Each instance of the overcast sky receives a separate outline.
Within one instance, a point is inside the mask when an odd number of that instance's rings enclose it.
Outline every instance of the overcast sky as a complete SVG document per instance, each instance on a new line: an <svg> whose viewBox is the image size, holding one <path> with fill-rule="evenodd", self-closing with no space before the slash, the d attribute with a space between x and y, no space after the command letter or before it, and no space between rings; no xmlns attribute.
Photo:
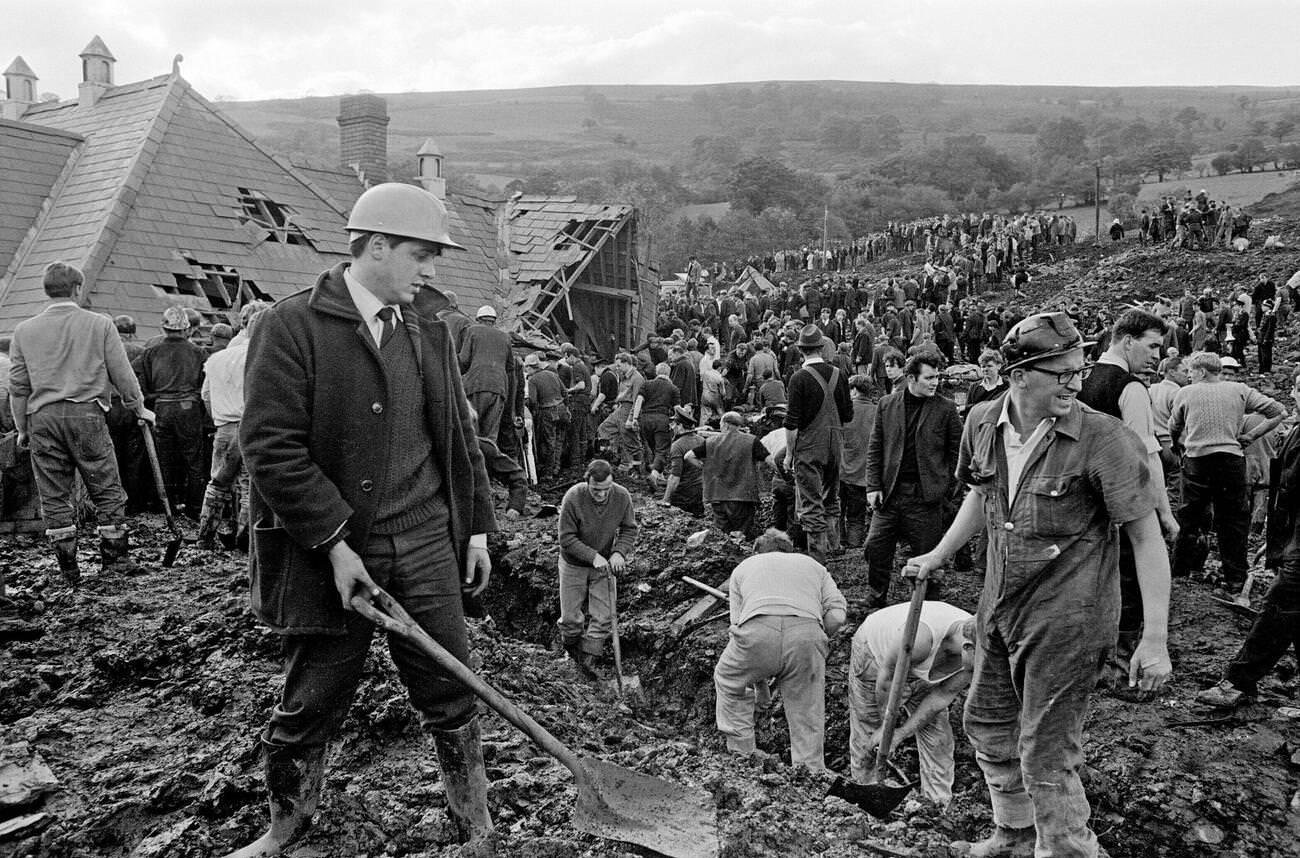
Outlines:
<svg viewBox="0 0 1300 858"><path fill-rule="evenodd" d="M117 58L116 81L122 83L168 73L174 54L184 54L182 74L209 98L249 99L339 94L361 90L386 92L510 88L567 84L704 83L732 81L833 79L949 83L1093 85L1300 85L1300 2L1293 0L886 0L561 0L557 2L478 0L343 2L336 0L35 0L5 0L0 6L0 65L21 54L40 78L39 90L73 98L80 78L79 51L98 33Z"/></svg>

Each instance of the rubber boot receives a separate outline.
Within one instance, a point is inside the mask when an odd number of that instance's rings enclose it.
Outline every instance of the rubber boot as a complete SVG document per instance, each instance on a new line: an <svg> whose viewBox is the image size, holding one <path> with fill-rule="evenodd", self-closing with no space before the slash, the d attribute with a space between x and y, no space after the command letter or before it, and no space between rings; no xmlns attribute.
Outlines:
<svg viewBox="0 0 1300 858"><path fill-rule="evenodd" d="M582 636L564 636L563 641L564 650L574 665L580 676L588 680L594 680L598 678L598 674L592 669L589 655L582 650Z"/></svg>
<svg viewBox="0 0 1300 858"><path fill-rule="evenodd" d="M46 534L50 539L53 546L63 580L72 587L76 587L80 581L80 574L77 556L77 539L75 526L47 530Z"/></svg>
<svg viewBox="0 0 1300 858"><path fill-rule="evenodd" d="M136 571L138 567L130 558L128 535L126 528L121 526L104 526L99 528L101 561L104 570L128 573Z"/></svg>
<svg viewBox="0 0 1300 858"><path fill-rule="evenodd" d="M826 531L806 531L807 547L806 554L824 565L827 561L828 557L829 540Z"/></svg>
<svg viewBox="0 0 1300 858"><path fill-rule="evenodd" d="M198 546L205 550L216 550L216 535L221 519L232 496L230 492L219 488L210 483L206 488L198 523Z"/></svg>
<svg viewBox="0 0 1300 858"><path fill-rule="evenodd" d="M442 775L448 806L448 814L457 831L458 842L463 845L459 854L468 858L489 858L496 855L498 840L487 805L488 787L483 757L479 721L476 717L462 727L451 731L431 730Z"/></svg>
<svg viewBox="0 0 1300 858"><path fill-rule="evenodd" d="M295 747L266 746L265 774L270 812L270 828L258 840L230 854L225 858L266 858L279 854L303 836L309 829L318 804L323 780L325 757L325 746Z"/></svg>
<svg viewBox="0 0 1300 858"><path fill-rule="evenodd" d="M950 855L960 858L1033 858L1036 839L1036 831L1034 827L1020 828L1009 828L998 825L990 837L978 842L957 841L949 845Z"/></svg>

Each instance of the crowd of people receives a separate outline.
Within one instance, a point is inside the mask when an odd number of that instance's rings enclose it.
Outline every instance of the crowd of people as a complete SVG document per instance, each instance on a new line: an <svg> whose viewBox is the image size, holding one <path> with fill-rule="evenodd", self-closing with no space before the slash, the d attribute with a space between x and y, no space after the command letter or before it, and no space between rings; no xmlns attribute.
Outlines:
<svg viewBox="0 0 1300 858"><path fill-rule="evenodd" d="M1198 250L1235 247L1243 249L1249 245L1249 233L1252 217L1242 206L1233 207L1223 201L1209 199L1208 192L1203 189L1194 195L1189 189L1181 201L1171 196L1162 197L1158 205L1140 208L1137 219L1137 234L1140 243ZM1123 240L1126 227L1116 218L1107 230L1113 241Z"/></svg>
<svg viewBox="0 0 1300 858"><path fill-rule="evenodd" d="M987 840L958 847L967 856L1098 855L1081 779L1083 719L1095 688L1140 701L1160 689L1173 670L1166 639L1171 578L1213 577L1227 600L1249 603L1251 528L1266 532L1266 564L1277 572L1257 621L1205 702L1230 707L1248 699L1294 639L1300 596L1300 438L1283 403L1246 383L1270 371L1276 337L1290 337L1300 273L1280 286L1265 276L1226 295L1185 293L1121 311L982 299L972 246L1006 236L1019 263L1021 246L1074 238L1053 224L966 218L931 222L924 268L886 281L826 272L766 292L724 287L663 302L657 333L639 348L591 361L571 345L518 357L491 304L465 315L451 292L433 289L436 256L457 251L443 203L414 185L380 184L361 196L348 219L351 259L321 274L312 288L274 304L243 307L239 330L213 327L210 344L193 343L194 319L180 306L165 310L162 337L136 344L129 318L110 319L77 306L83 275L62 262L46 269L47 309L16 328L1 370L18 446L29 450L49 539L66 583L79 582L74 474L80 472L95 509L104 570L130 570L127 511L150 506L137 440L157 434L167 500L195 522L205 546L248 547L253 612L285 639L286 682L262 732L271 827L233 858L276 855L305 832L319 801L327 747L356 694L385 591L458 660L469 658L462 597L489 586L487 534L496 529L489 478L509 488L505 519L523 513L529 482L552 489L570 468L584 475L562 495L558 520L559 640L580 675L596 679L613 626L618 582L634 556L639 522L629 483L648 485L659 502L753 540L754 554L736 567L726 587L732 627L715 669L716 723L730 751L755 754L755 709L781 691L794 763L824 771L825 662L831 637L855 621L848 687L852 776L865 780L905 644L896 581L912 577L926 595L905 675L911 702L897 736L917 738L923 795L942 806L952 798L954 741L947 709L968 688L963 726L989 787L995 828ZM389 647L440 763L457 838L484 856L495 851L478 722L470 693L396 636ZM985 589L974 614L943 601L949 575L982 574ZM851 605L828 568L831 559L862 552L840 575L862 574L866 599Z"/></svg>

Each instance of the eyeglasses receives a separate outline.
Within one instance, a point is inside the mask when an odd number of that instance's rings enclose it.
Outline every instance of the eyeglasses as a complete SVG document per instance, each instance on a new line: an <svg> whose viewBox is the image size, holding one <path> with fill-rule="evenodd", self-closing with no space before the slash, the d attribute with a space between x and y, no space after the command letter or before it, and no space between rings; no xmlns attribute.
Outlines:
<svg viewBox="0 0 1300 858"><path fill-rule="evenodd" d="M1035 371L1045 374L1055 376L1058 383L1063 386L1068 385L1077 375L1081 381L1087 379L1093 371L1095 365L1089 364L1079 369L1060 371L1043 368L1036 366L1031 366L1021 367L1024 369Z"/></svg>

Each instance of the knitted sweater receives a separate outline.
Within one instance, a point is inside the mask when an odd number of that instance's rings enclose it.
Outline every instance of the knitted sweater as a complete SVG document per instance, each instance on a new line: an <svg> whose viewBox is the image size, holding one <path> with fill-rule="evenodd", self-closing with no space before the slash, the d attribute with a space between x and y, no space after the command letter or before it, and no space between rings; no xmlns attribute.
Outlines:
<svg viewBox="0 0 1300 858"><path fill-rule="evenodd" d="M587 567L592 566L597 555L607 558L615 552L629 558L637 534L638 528L630 495L625 488L615 484L604 504L596 504L593 500L586 482L573 485L566 493L562 501L559 518L559 537L563 559L572 564Z"/></svg>
<svg viewBox="0 0 1300 858"><path fill-rule="evenodd" d="M1242 432L1245 413L1258 413L1269 419L1285 414L1285 406L1242 383L1233 381L1195 382L1181 388L1174 397L1169 423L1170 435L1181 443L1187 456L1194 457L1223 453L1240 456L1244 454L1238 438Z"/></svg>

